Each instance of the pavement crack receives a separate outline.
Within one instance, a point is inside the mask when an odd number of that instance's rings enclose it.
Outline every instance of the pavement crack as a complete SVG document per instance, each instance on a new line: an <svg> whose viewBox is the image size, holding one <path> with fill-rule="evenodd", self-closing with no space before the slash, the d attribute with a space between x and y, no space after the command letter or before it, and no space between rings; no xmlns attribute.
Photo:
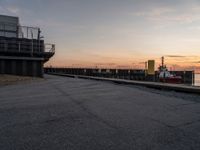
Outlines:
<svg viewBox="0 0 200 150"><path fill-rule="evenodd" d="M102 123L109 127L110 128L117 130L120 128L109 123L105 120L100 117L92 112L86 107L84 105L82 102L76 100L75 98L71 97L71 95L66 92L58 87L59 86L54 85L55 89L57 90L65 96L68 96L69 99L71 99L71 101L77 105L85 112L97 121Z"/></svg>
<svg viewBox="0 0 200 150"><path fill-rule="evenodd" d="M192 121L190 122L186 122L186 123L175 126L176 127L183 127L188 126L193 124L198 123L200 122L200 118L199 120Z"/></svg>
<svg viewBox="0 0 200 150"><path fill-rule="evenodd" d="M176 126L172 126L161 121L153 118L149 118L150 120L158 123L165 126L165 127L172 128Z"/></svg>
<svg viewBox="0 0 200 150"><path fill-rule="evenodd" d="M191 103L187 103L178 105L175 107L179 107L191 105L198 104L198 102L195 102Z"/></svg>

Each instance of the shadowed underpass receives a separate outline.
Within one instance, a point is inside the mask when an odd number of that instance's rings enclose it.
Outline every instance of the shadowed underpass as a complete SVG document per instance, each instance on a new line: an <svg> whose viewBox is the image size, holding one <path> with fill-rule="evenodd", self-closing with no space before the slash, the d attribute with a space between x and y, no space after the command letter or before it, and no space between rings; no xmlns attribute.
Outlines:
<svg viewBox="0 0 200 150"><path fill-rule="evenodd" d="M30 83L24 83L6 86L0 86L0 150L44 149L53 150L63 149L72 150L130 150L134 149L145 150L179 150L200 149L200 96L196 95L179 93L167 91L161 91L141 87L120 85L106 82L54 76L46 75L44 80L33 81Z"/></svg>

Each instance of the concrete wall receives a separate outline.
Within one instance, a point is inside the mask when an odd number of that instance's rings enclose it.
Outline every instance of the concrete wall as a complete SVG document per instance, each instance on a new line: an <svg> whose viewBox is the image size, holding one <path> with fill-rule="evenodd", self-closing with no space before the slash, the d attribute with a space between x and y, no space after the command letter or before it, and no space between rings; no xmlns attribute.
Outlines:
<svg viewBox="0 0 200 150"><path fill-rule="evenodd" d="M159 82L158 73L159 72L155 72L155 75L150 75L146 76L145 74L145 70L124 69L103 69L85 68L44 68L45 73L57 73L75 75L82 75L98 77L115 78L132 80L147 81L154 81ZM182 83L186 84L190 84L190 85L194 84L194 71L174 71L170 73L172 73L182 77Z"/></svg>
<svg viewBox="0 0 200 150"><path fill-rule="evenodd" d="M39 60L30 60L16 59L18 60L12 59L0 59L0 74L10 74L17 75L28 76L39 77L43 77L43 61Z"/></svg>

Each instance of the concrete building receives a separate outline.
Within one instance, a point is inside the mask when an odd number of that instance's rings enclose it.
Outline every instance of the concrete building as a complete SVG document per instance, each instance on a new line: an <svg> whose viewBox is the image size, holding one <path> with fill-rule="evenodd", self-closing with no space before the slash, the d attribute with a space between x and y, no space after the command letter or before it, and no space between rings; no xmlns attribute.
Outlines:
<svg viewBox="0 0 200 150"><path fill-rule="evenodd" d="M17 28L19 25L19 19L18 17L14 17L8 16L0 15L0 36L13 37L18 37L18 28Z"/></svg>
<svg viewBox="0 0 200 150"><path fill-rule="evenodd" d="M19 22L19 18L17 17L8 16L0 15L0 74L10 74L28 76L32 76L43 77L43 67L44 63L48 61L55 53L55 45L53 44L45 44L43 38L42 40L41 32L40 28L35 27L31 27L21 26Z"/></svg>

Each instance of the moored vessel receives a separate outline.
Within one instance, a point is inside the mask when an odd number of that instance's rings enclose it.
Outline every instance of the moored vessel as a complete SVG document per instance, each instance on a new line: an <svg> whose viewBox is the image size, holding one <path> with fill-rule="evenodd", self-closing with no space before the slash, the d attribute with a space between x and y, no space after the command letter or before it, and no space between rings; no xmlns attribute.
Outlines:
<svg viewBox="0 0 200 150"><path fill-rule="evenodd" d="M171 83L178 84L182 83L182 77L180 76L175 75L177 74L171 74L168 70L166 66L165 64L164 66L164 57L162 57L162 64L159 68L159 80L160 82Z"/></svg>

